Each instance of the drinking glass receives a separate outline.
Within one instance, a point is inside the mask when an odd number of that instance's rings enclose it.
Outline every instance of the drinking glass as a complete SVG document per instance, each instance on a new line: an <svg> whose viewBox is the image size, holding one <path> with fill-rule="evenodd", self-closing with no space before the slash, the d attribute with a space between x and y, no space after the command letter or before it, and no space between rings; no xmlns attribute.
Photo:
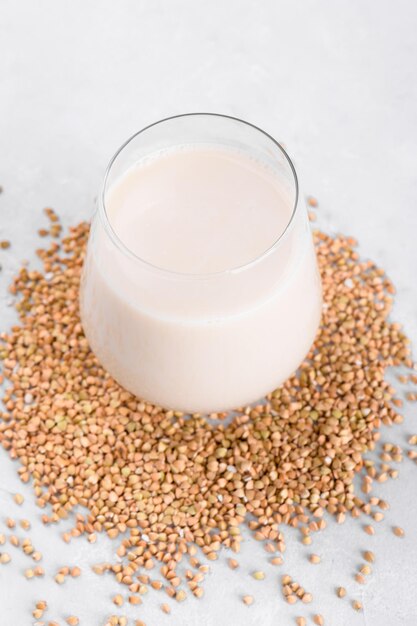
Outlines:
<svg viewBox="0 0 417 626"><path fill-rule="evenodd" d="M233 409L256 401L278 386L295 371L310 349L319 325L321 313L321 286L307 213L293 164L283 148L270 135L251 124L225 115L196 113L176 116L155 123L136 133L116 153L109 164L91 228L82 277L80 300L83 328L92 349L100 362L117 382L137 396L160 406L190 413L209 413ZM134 253L116 233L106 208L109 192L125 173L139 162L161 152L189 145L218 147L238 151L265 165L285 191L290 204L288 222L283 232L277 233L275 241L256 258L239 267L207 274L182 273L155 266Z"/></svg>

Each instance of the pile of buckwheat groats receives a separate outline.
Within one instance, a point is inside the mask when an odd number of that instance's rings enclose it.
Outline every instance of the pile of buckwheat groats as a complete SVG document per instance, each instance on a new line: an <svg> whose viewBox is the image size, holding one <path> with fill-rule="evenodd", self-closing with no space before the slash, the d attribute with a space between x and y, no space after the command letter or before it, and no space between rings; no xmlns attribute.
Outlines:
<svg viewBox="0 0 417 626"><path fill-rule="evenodd" d="M103 370L91 352L82 331L78 307L79 280L89 229L87 222L71 228L68 236L37 252L45 265L43 272L22 267L11 288L21 322L3 335L0 350L4 377L12 384L2 392L5 410L0 413L0 443L20 465L18 471L22 482L31 482L46 525L70 517L74 508L83 507L87 513L73 515L74 528L61 536L66 543L85 533L92 543L100 531L118 542L116 562L93 565L96 574L110 573L128 589L128 602L141 605L149 586L180 602L190 593L200 599L208 566L199 562L200 553L213 562L223 545L238 554L243 524L247 524L255 539L263 542L274 566L283 564L285 524L299 529L303 544L310 545L312 534L326 528L325 513L334 515L341 523L347 514L356 518L364 514L380 522L388 503L371 495L373 482L383 482L399 473L389 464L403 459L401 447L386 443L382 448L380 467L363 456L376 445L381 425L401 424L402 418L396 410L403 404L385 378L385 370L392 365L410 369L410 374L399 376L401 383L417 384L417 372L410 356L409 343L398 324L388 321L394 289L384 272L369 261L362 261L355 250L355 240L343 236L331 237L317 230L314 236L323 285L323 321L313 348L298 372L257 406L243 408L232 415L188 416L149 404L126 392ZM286 573L282 578L282 594L290 604L310 602L313 596ZM374 554L368 550L356 579L361 585L371 573ZM41 230L39 235L61 237L57 214L47 208L52 230ZM80 576L79 568L64 567L53 575L56 583L62 584L67 576ZM27 538L19 547L36 562L43 558ZM40 621L48 605L43 599L33 610L33 616ZM107 619L107 625L127 625L127 617L113 615ZM9 563L10 555L2 549L6 537L0 534L0 564ZM24 572L27 578L44 575L43 567L37 566ZM355 492L353 480L360 471L362 476L361 493ZM119 593L112 600L120 608L126 597ZM324 624L324 618L318 613L311 618L316 625ZM245 594L241 599L249 607L256 598ZM75 615L65 619L70 626L80 623ZM321 557L312 553L309 561L316 566ZM253 571L254 580L263 580L263 571ZM238 560L229 558L230 569L238 569ZM362 610L361 602L352 598L353 609ZM168 614L172 607L164 601L160 609ZM295 618L298 626L307 624L304 616ZM365 532L374 534L373 524L364 525ZM347 591L339 586L336 594L342 599ZM417 450L408 449L410 459L417 459ZM417 444L417 435L409 439L410 446ZM6 526L13 529L16 521L9 519ZM394 534L403 536L402 528L395 527ZM417 396L409 390L408 399L415 400ZM22 497L16 494L15 501L21 505ZM176 566L186 563L185 572Z"/></svg>

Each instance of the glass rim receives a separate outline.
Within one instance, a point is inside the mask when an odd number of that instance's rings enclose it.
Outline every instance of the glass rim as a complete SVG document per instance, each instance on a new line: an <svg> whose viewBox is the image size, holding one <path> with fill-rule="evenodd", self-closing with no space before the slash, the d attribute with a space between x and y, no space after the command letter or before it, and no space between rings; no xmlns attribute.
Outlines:
<svg viewBox="0 0 417 626"><path fill-rule="evenodd" d="M115 246L126 256L143 265L148 269L154 272L179 279L197 279L204 280L223 275L240 273L256 265L276 250L287 236L296 216L299 205L299 186L297 174L291 159L281 144L268 133L259 127L240 118L224 114L208 112L192 112L167 117L147 125L129 137L117 150L112 157L106 169L99 198L98 209L99 216L107 233ZM131 250L116 233L107 214L105 198L109 176L116 160L125 148L137 137L154 126L173 120L187 117L210 117L221 118L234 121L251 128L266 136L283 155L292 173L295 187L294 203L290 217L285 228L274 242L260 254L253 259L236 267L209 273L195 273L179 272L158 266L142 258Z"/></svg>

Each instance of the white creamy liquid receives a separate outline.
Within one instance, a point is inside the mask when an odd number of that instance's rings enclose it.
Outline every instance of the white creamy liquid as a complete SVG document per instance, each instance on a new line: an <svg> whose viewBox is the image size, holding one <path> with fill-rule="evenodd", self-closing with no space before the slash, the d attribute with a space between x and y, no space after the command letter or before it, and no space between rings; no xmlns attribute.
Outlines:
<svg viewBox="0 0 417 626"><path fill-rule="evenodd" d="M296 369L312 343L320 318L321 295L314 251L304 215L295 219L275 251L244 269L273 246L290 222L294 201L290 192L273 170L241 152L220 147L196 146L175 149L141 161L113 183L106 196L106 211L110 226L132 255L121 252L105 231L101 218L96 218L85 264L81 304L83 325L93 350L112 376L136 395L162 406L192 412L210 412L234 408L256 400L279 384Z"/></svg>

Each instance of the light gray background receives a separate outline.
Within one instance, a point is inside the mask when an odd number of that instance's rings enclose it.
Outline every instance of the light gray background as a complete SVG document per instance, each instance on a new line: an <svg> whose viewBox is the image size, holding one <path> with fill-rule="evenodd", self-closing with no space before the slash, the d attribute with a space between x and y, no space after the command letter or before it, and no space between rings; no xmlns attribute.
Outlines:
<svg viewBox="0 0 417 626"><path fill-rule="evenodd" d="M417 128L417 6L414 0L195 0L0 0L0 184L5 188L0 198L0 238L11 238L13 247L0 253L1 330L14 320L6 285L22 259L31 257L39 242L34 232L47 222L41 212L44 206L54 206L68 225L91 215L106 163L119 144L139 128L166 115L203 110L240 116L262 127L284 143L295 162L305 191L320 198L320 225L359 237L361 252L386 268L398 288L395 316L417 342L417 206L416 150ZM211 569L204 599L173 606L171 617L161 613L158 606L166 598L150 593L143 607L126 609L129 615L143 618L149 626L248 626L294 625L294 615L321 612L328 626L415 626L417 622L417 527L416 466L408 460L400 467L400 477L379 490L392 504L384 527L378 527L376 537L367 537L358 523L335 524L314 540L313 549L323 557L322 565L314 567L306 562L307 549L289 532L285 566L279 571L266 564L261 545L245 542L239 573L231 573L225 565L226 553ZM31 563L12 547L13 564L0 567L0 626L33 624L30 612L35 599L46 598L52 608L48 618L60 621L71 612L80 616L82 626L100 626L114 609L109 599L119 588L108 578L100 578L89 571L89 564L111 557L113 547L103 537L92 547L83 538L66 547L59 539L60 528L43 528L29 487L22 487L16 477L17 467L0 451L0 533L7 515L34 518L33 543L44 552L47 577L41 581L25 581L21 571ZM315 595L314 605L298 608L286 606L280 595L277 575L289 572ZM374 573L364 589L351 580L362 548L374 549L378 557ZM50 579L57 567L74 562L83 566L84 576L59 587ZM416 407L407 408L405 426L383 436L403 444L408 433L417 431ZM361 597L365 613L355 615L348 602L335 599L334 585L345 584L351 597ZM248 574L253 567L266 569L267 581L255 583ZM27 497L23 510L14 505L9 493L23 491ZM400 541L388 531L392 523L403 525L407 537ZM253 593L257 602L248 609L238 600L241 593Z"/></svg>

